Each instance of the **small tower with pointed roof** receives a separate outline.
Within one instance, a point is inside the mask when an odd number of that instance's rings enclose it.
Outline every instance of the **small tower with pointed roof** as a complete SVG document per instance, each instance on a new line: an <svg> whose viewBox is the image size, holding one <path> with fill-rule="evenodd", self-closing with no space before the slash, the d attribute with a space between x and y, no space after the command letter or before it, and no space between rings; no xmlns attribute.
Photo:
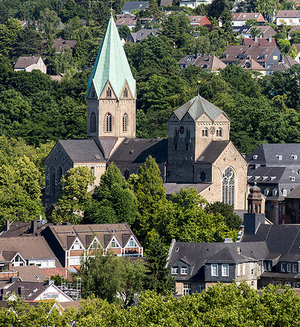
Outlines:
<svg viewBox="0 0 300 327"><path fill-rule="evenodd" d="M113 17L111 17L109 22L87 86L87 138L94 138L113 137L122 138L131 138L135 137L136 129L136 82L132 75Z"/></svg>
<svg viewBox="0 0 300 327"><path fill-rule="evenodd" d="M194 166L195 162L200 158L202 153L211 143L220 141L228 143L230 134L230 120L224 112L208 101L199 95L174 111L168 120L168 159L169 181L176 182L180 181L187 183L192 183L198 181L195 177ZM202 173L206 175L207 173Z"/></svg>

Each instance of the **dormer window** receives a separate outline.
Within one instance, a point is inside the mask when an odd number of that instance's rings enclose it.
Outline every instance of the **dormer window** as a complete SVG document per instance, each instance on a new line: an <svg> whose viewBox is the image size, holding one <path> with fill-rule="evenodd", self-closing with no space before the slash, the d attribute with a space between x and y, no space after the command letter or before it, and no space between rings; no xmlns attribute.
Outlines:
<svg viewBox="0 0 300 327"><path fill-rule="evenodd" d="M82 250L83 249L78 239L74 242L74 243L72 247L71 246L71 250Z"/></svg>

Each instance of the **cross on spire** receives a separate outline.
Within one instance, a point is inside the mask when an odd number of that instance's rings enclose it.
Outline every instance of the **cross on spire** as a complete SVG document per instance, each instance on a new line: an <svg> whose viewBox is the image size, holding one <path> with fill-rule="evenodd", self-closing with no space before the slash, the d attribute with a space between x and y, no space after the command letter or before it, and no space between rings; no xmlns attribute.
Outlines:
<svg viewBox="0 0 300 327"><path fill-rule="evenodd" d="M113 11L112 4L114 1L113 0L109 0L109 1L111 4L110 13L111 11L111 17L113 15Z"/></svg>

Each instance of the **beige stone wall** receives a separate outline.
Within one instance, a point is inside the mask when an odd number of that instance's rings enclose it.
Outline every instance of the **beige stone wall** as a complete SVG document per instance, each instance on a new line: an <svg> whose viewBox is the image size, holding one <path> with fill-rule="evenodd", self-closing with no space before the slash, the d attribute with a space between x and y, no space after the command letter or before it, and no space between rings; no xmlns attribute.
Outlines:
<svg viewBox="0 0 300 327"><path fill-rule="evenodd" d="M91 172L96 178L94 182L88 186L88 192L92 191L95 187L96 186L98 186L100 182L101 176L105 171L106 169L106 164L105 162L96 164L91 162L91 163L78 164L74 164L74 168L77 167L87 166L91 171Z"/></svg>
<svg viewBox="0 0 300 327"><path fill-rule="evenodd" d="M111 137L130 138L135 137L136 125L136 102L134 98L131 94L127 82L123 88L128 88L128 97L125 99L123 90L121 95L119 101L114 93L112 88L108 82L102 93L98 101L96 98L92 98L90 94L87 100L87 137ZM106 123L106 116L109 112L112 116L112 131L108 133L105 129ZM96 132L92 133L90 130L90 118L93 111L96 116ZM128 117L127 124L127 131L123 131L123 117L126 113ZM111 88L112 92L110 99L106 97L108 87Z"/></svg>
<svg viewBox="0 0 300 327"><path fill-rule="evenodd" d="M212 185L204 190L201 194L208 202L222 201L222 175L226 168L230 167L234 170L235 174L235 184L234 207L236 209L245 210L247 206L246 198L247 196L247 164L245 160L237 150L231 142L230 142L226 148L220 156L215 162L212 166Z"/></svg>

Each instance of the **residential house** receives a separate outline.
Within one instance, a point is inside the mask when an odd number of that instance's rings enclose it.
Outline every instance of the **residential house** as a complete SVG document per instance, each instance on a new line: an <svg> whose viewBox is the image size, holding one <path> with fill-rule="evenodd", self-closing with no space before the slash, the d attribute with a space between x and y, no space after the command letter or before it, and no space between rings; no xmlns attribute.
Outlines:
<svg viewBox="0 0 300 327"><path fill-rule="evenodd" d="M265 25L261 25L263 26L253 26L250 28L244 33L243 34L244 38L252 38L251 32L253 29L257 29L260 30L260 34L259 37L266 38L273 37L276 33L276 32L271 26Z"/></svg>
<svg viewBox="0 0 300 327"><path fill-rule="evenodd" d="M128 27L131 31L135 28L137 20L132 18L119 18L118 20L117 18L116 24L117 28L120 28L122 26L128 26Z"/></svg>
<svg viewBox="0 0 300 327"><path fill-rule="evenodd" d="M150 29L140 29L139 31L135 32L131 32L128 37L126 41L127 42L137 43L140 42L150 36L154 36L156 37L160 35L160 31L162 31L158 28L153 28L155 29L148 28Z"/></svg>
<svg viewBox="0 0 300 327"><path fill-rule="evenodd" d="M299 64L299 63L288 55L286 56L284 56L282 60L276 63L266 70L266 74L273 74L274 71L281 71L283 72L289 69L295 65Z"/></svg>
<svg viewBox="0 0 300 327"><path fill-rule="evenodd" d="M122 9L122 13L130 13L135 10L139 10L143 11L147 9L148 5L148 1L125 1L123 6Z"/></svg>
<svg viewBox="0 0 300 327"><path fill-rule="evenodd" d="M246 25L246 22L251 19L252 20L256 20L258 24L258 25L262 25L266 22L262 14L260 13L238 13L234 12L233 14L232 12L232 26L236 27L237 26L242 26ZM222 22L219 18L219 27L222 27Z"/></svg>
<svg viewBox="0 0 300 327"><path fill-rule="evenodd" d="M186 7L194 9L198 7L200 5L205 4L203 5L208 5L212 3L212 0L180 0L179 3L179 7Z"/></svg>
<svg viewBox="0 0 300 327"><path fill-rule="evenodd" d="M207 243L177 242L173 239L169 250L168 265L171 275L175 278L177 295L182 295L200 292L218 282L228 284L234 281L238 284L244 281L256 289L272 284L278 284L289 285L293 287L300 287L299 263L300 259L299 249L300 239L300 225L271 225L265 218L263 211L263 196L260 192L259 187L255 186L251 188L248 200L248 213L244 215L244 229L239 240L233 243L231 239L225 239L224 243Z"/></svg>
<svg viewBox="0 0 300 327"><path fill-rule="evenodd" d="M212 24L206 16L188 16L190 23L192 27L202 26L206 26L211 27Z"/></svg>
<svg viewBox="0 0 300 327"><path fill-rule="evenodd" d="M288 32L288 40L290 40L292 36L293 33L299 33L300 31L300 23L299 25L293 26Z"/></svg>
<svg viewBox="0 0 300 327"><path fill-rule="evenodd" d="M63 49L69 49L73 53L76 46L77 42L76 40L65 40L61 38L58 38L54 39L53 47L55 48L56 52L56 53L60 54L61 53Z"/></svg>
<svg viewBox="0 0 300 327"><path fill-rule="evenodd" d="M37 301L48 300L52 299L58 302L69 302L74 300L62 291L55 285L53 281L50 280L46 282L34 282L18 281L14 281L13 283L6 286L1 289L1 300L7 300L12 301L16 300L18 296L26 302L29 301Z"/></svg>
<svg viewBox="0 0 300 327"><path fill-rule="evenodd" d="M250 26L233 26L233 32L239 35L237 35L238 39L240 37L244 37L244 34L248 32L250 28Z"/></svg>
<svg viewBox="0 0 300 327"><path fill-rule="evenodd" d="M279 26L284 24L289 25L300 25L300 11L298 10L279 10L276 17L276 25Z"/></svg>
<svg viewBox="0 0 300 327"><path fill-rule="evenodd" d="M261 189L266 198L266 209L265 207L266 216L273 224L281 224L286 221L285 212L286 208L285 199L296 187L300 185L300 168L299 170L300 159L299 152L300 148L298 143L288 143L286 144L263 144L246 157L248 164L248 184L253 185L256 183Z"/></svg>
<svg viewBox="0 0 300 327"><path fill-rule="evenodd" d="M241 45L232 45L228 46L219 59L228 65L231 64L238 64L239 60L249 59L253 59L265 68L269 68L275 63L284 57L277 46L259 46L255 45L249 46Z"/></svg>
<svg viewBox="0 0 300 327"><path fill-rule="evenodd" d="M25 266L36 265L42 267L60 267L60 264L57 259L55 255L46 241L42 236L30 236L26 237L0 237L0 248L2 257L7 261L11 262L13 267L20 266Z"/></svg>
<svg viewBox="0 0 300 327"><path fill-rule="evenodd" d="M148 23L148 27L150 27L154 25L155 23L156 25L156 21L154 17L141 17L140 19L142 27L144 28L146 24L147 25Z"/></svg>
<svg viewBox="0 0 300 327"><path fill-rule="evenodd" d="M224 69L227 65L224 63L214 55L196 54L194 55L188 55L178 61L178 64L181 70L189 66L195 66L200 67L211 72L217 72L221 69Z"/></svg>
<svg viewBox="0 0 300 327"><path fill-rule="evenodd" d="M41 57L29 56L31 57L19 57L14 67L14 71L24 71L31 72L34 70L39 70L44 73L46 74L47 72L47 68L43 61Z"/></svg>
<svg viewBox="0 0 300 327"><path fill-rule="evenodd" d="M113 253L117 256L139 257L143 257L143 248L127 224L103 224L81 225L72 225L66 224L64 225L58 225L48 226L42 233L53 251L63 267L78 267L81 265L81 261L90 256L93 256L96 250L100 250L102 254Z"/></svg>

